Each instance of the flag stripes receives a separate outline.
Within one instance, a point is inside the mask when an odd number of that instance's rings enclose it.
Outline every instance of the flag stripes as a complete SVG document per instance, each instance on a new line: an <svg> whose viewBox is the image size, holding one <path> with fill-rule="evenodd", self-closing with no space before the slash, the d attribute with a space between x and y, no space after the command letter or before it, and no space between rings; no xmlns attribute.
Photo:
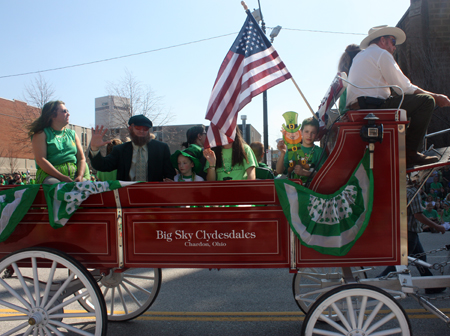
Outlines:
<svg viewBox="0 0 450 336"><path fill-rule="evenodd" d="M205 148L214 147L227 144L234 140L238 112L256 96L261 93L291 77L291 75L275 50L261 30L251 14L247 11L247 19L239 34L225 58L220 67L218 75L215 81L207 108L206 118L212 122L207 134L207 138L205 142Z"/></svg>

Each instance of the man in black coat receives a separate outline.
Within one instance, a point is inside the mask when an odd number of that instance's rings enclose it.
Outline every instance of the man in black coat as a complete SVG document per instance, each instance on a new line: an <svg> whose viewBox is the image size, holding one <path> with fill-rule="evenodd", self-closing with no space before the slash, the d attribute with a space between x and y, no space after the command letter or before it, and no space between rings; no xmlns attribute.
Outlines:
<svg viewBox="0 0 450 336"><path fill-rule="evenodd" d="M143 115L134 115L128 122L131 141L114 147L111 153L105 157L102 156L99 150L101 146L108 144L110 141L103 141L103 137L108 129L103 130L103 126L99 129L97 125L92 131L92 136L89 154L92 166L97 170L107 172L117 170L117 179L124 181L162 181L165 179L173 179L176 173L170 161L170 151L167 144L150 138L149 130L152 126L152 122L148 118Z"/></svg>

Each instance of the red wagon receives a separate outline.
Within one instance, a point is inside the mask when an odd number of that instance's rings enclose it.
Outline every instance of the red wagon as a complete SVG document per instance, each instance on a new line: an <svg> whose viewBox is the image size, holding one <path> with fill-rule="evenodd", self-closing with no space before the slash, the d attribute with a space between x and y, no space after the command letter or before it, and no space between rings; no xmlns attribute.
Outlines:
<svg viewBox="0 0 450 336"><path fill-rule="evenodd" d="M343 285L348 281L354 281L355 267L366 266L407 265L405 126L405 111L379 110L372 111L383 125L383 142L375 144L373 170L375 183L373 209L369 225L347 255L341 257L322 254L301 244L290 228L279 202L273 181L266 180L244 181L176 183L147 183L137 184L90 197L63 228L55 230L48 223L47 206L41 189L32 207L10 237L0 245L1 269L0 289L1 328L4 335L21 334L30 335L61 334L106 335L107 319L123 321L137 317L149 308L157 296L161 283L161 268L284 268L295 274L294 293L305 313L312 314L311 305L319 298L334 309L328 318L345 320L343 312L354 311L350 305L336 313L334 303L356 297L366 298L353 307L362 311L353 322L356 327L373 328L409 334L409 320L393 297L374 286L363 284ZM364 118L369 111L348 113L346 120L336 123L333 128L335 139L327 160L312 182L311 189L323 194L333 193L348 179L359 162L368 144L360 138L360 129L368 123ZM392 312L390 320L384 322L367 313L367 308L374 312L382 307ZM302 288L302 280L306 277L318 279L322 285ZM317 267L328 268L345 267L345 271L317 271ZM308 319L311 326L321 319L317 314ZM72 308L78 301L84 309ZM304 328L306 335L313 332Z"/></svg>

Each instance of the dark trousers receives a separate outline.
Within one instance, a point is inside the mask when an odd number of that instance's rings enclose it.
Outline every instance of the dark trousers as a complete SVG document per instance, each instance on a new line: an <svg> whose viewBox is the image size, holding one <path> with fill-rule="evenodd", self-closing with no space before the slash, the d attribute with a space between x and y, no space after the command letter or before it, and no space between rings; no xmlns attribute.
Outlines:
<svg viewBox="0 0 450 336"><path fill-rule="evenodd" d="M410 256L424 252L424 250L419 239L419 237L417 233L408 231L408 253ZM429 269L419 265L416 266L421 276L431 276L433 275ZM389 273L391 272L395 272L396 270L394 266L388 266L379 276L385 276ZM426 262L426 255L419 257L420 261L421 260Z"/></svg>
<svg viewBox="0 0 450 336"><path fill-rule="evenodd" d="M407 110L407 117L410 122L406 132L406 150L412 152L417 152L422 146L423 140L427 131L428 126L431 120L435 105L435 102L433 97L427 94L416 94L414 95L405 95L401 108ZM388 108L398 108L401 100L401 96L395 96L387 99L379 108L385 109Z"/></svg>

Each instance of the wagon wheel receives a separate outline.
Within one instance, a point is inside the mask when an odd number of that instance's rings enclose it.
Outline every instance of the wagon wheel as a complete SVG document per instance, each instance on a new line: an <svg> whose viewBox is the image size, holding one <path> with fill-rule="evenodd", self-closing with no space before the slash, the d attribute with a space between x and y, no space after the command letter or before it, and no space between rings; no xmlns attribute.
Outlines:
<svg viewBox="0 0 450 336"><path fill-rule="evenodd" d="M106 276L102 277L99 283L100 288L103 292L104 297L108 311L108 320L113 321L125 321L133 319L144 313L154 302L159 292L161 284L161 269L156 268L150 269L129 269L121 273L115 273L113 272ZM82 297L78 301L86 311L92 312L94 308L89 298Z"/></svg>
<svg viewBox="0 0 450 336"><path fill-rule="evenodd" d="M5 313L0 318L1 328L5 335L18 333L26 335L63 335L74 334L87 336L91 335L100 336L106 335L107 327L106 308L101 291L90 273L77 261L65 253L56 250L45 248L28 248L10 254L0 261L0 307ZM74 302L83 297L89 297L95 308L94 312L79 312ZM80 291L79 295L73 297L72 294ZM38 267L47 267L47 269Z"/></svg>
<svg viewBox="0 0 450 336"><path fill-rule="evenodd" d="M316 335L371 335L376 333L382 335L401 335L406 336L411 335L411 329L409 320L404 310L392 296L383 290L373 286L357 284L350 284L337 287L324 294L311 306L302 326L302 334L307 336ZM328 317L330 309L339 317L338 323Z"/></svg>
<svg viewBox="0 0 450 336"><path fill-rule="evenodd" d="M307 314L311 305L324 293L331 289L330 287L341 285L343 284L342 280L342 268L338 267L331 267L329 268L300 268L293 278L292 286L294 298L297 304L302 311ZM354 277L363 278L367 278L366 271L369 270L362 267L352 267L351 269Z"/></svg>

